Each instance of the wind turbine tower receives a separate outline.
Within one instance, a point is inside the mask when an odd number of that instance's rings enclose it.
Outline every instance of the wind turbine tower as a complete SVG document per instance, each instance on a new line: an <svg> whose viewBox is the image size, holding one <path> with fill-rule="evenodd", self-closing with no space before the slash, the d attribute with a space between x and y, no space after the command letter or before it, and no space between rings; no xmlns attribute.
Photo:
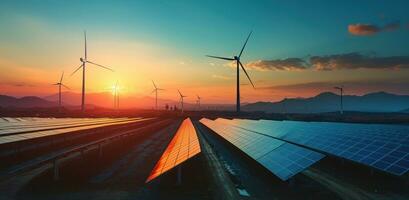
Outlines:
<svg viewBox="0 0 409 200"><path fill-rule="evenodd" d="M117 81L114 88L114 107L115 109L119 109L119 90L118 81Z"/></svg>
<svg viewBox="0 0 409 200"><path fill-rule="evenodd" d="M201 102L201 98L198 94L197 97L197 102L198 108L200 111Z"/></svg>

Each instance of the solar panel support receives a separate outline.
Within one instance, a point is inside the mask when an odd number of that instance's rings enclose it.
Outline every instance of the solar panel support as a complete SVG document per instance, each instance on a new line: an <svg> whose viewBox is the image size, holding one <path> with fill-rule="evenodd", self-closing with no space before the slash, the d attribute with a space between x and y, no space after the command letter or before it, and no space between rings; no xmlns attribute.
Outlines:
<svg viewBox="0 0 409 200"><path fill-rule="evenodd" d="M177 185L181 185L182 183L182 165L179 165L177 168Z"/></svg>
<svg viewBox="0 0 409 200"><path fill-rule="evenodd" d="M58 181L59 179L59 172L58 159L54 159L53 164L53 179L54 181Z"/></svg>

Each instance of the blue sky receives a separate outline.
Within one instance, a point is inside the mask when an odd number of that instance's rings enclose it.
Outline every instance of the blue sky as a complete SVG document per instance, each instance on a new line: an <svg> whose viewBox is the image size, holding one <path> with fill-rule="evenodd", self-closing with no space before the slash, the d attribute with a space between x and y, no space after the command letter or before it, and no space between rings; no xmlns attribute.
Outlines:
<svg viewBox="0 0 409 200"><path fill-rule="evenodd" d="M211 77L232 76L233 71L221 61L207 59L204 55L213 54L224 56L231 56L238 53L250 29L254 32L242 59L248 64L260 60L273 60L291 58L298 58L308 60L312 56L341 55L355 52L360 54L380 57L403 56L405 61L409 51L409 22L408 1L245 1L90 1L61 1L49 0L10 1L2 0L0 8L0 45L4 46L0 50L4 60L28 67L50 70L55 70L47 64L47 59L35 59L45 54L51 55L59 61L74 55L81 46L82 30L87 29L96 47L111 48L102 41L136 42L151 46L157 59L169 59L169 70L174 71L194 69L193 74L204 74L208 76L194 79L169 73L169 77L180 80L170 84L175 87L197 79L200 86L206 85L213 86L207 79ZM253 78L259 81L258 86L266 88L284 85L331 81L335 83L348 82L391 80L398 74L397 80L401 82L409 76L406 66L398 73L392 71L382 72L366 67L361 79L356 73L359 69L354 71L342 69L333 73L310 70L301 73L288 70L272 70L262 71L252 70ZM364 24L377 27L381 30L369 35L355 35L347 30L350 24ZM61 62L65 69L70 70L78 63L67 59ZM232 86L233 80L226 79L215 81L225 87ZM388 31L383 31L388 24L399 24L399 28ZM190 68L179 67L177 63L188 63ZM56 52L57 44L64 50L65 54ZM209 69L209 64L218 65L221 69ZM166 64L152 61L152 65L158 66ZM96 84L95 88L89 87L96 91L103 86ZM280 95L276 92L275 97L279 98L290 94ZM407 65L406 61L400 62L398 66ZM356 89L356 93L363 92L363 89ZM104 61L110 64L117 64L113 61ZM142 88L149 84L142 84ZM146 76L154 76L150 73Z"/></svg>

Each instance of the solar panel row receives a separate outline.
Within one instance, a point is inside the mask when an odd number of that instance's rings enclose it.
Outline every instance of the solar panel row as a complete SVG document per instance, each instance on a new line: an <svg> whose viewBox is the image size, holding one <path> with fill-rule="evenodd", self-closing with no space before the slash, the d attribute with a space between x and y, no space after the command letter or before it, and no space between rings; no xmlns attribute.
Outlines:
<svg viewBox="0 0 409 200"><path fill-rule="evenodd" d="M123 118L111 119L107 118L105 119L101 119L78 121L79 120L54 123L51 119L49 123L42 124L38 124L36 123L29 126L23 125L16 126L12 127L6 127L0 128L0 136L3 135L8 135L23 132L30 132L39 130L50 129L65 128L77 126L87 125L94 124L111 122L118 121L128 120L127 118Z"/></svg>
<svg viewBox="0 0 409 200"><path fill-rule="evenodd" d="M197 136L196 131L189 117L182 122L182 123L171 141L159 160L153 169L151 173L145 182L148 182L152 180L170 170L201 152L199 141Z"/></svg>
<svg viewBox="0 0 409 200"><path fill-rule="evenodd" d="M0 130L11 129L29 128L31 127L48 126L61 124L72 123L76 123L92 121L97 121L112 120L112 118L57 118L59 119L53 118L43 118L45 119L27 120L16 122L0 122Z"/></svg>
<svg viewBox="0 0 409 200"><path fill-rule="evenodd" d="M264 134L287 141L306 146L312 149L359 163L396 175L404 175L409 169L409 126L401 125L367 124L354 124L342 123L320 122L306 122L284 121L260 120L236 120L217 119L217 121L226 123L252 131Z"/></svg>
<svg viewBox="0 0 409 200"><path fill-rule="evenodd" d="M205 118L200 120L200 122L234 145L246 154L266 168L282 180L285 181L307 168L324 157L324 155L295 145L260 134L239 128L223 122L221 121L213 121Z"/></svg>
<svg viewBox="0 0 409 200"><path fill-rule="evenodd" d="M147 120L151 119L150 118L140 119L141 118L137 118L135 119L121 120L117 120L109 121L105 123L96 124L84 125L85 126L67 128L51 130L33 132L14 135L1 136L0 139L0 145L2 144L32 139L42 137L61 134L76 131L89 129L107 126L112 125L116 125L129 123Z"/></svg>

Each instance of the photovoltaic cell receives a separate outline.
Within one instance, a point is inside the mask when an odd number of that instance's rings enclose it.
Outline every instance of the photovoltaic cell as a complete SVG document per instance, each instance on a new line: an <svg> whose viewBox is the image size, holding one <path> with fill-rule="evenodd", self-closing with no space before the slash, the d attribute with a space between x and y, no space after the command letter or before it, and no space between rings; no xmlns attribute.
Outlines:
<svg viewBox="0 0 409 200"><path fill-rule="evenodd" d="M236 120L217 119L217 121L230 124L234 126L268 135L286 141L301 145L336 156L340 157L378 169L396 175L404 175L409 169L409 126L401 125L371 124L359 124L326 122L307 122L285 121L261 120Z"/></svg>
<svg viewBox="0 0 409 200"><path fill-rule="evenodd" d="M227 123L220 120L214 121L207 119L201 119L200 122L231 143L270 171L282 180L285 181L307 168L324 157L324 155L298 146L257 133L245 130L232 125L234 122L230 120Z"/></svg>
<svg viewBox="0 0 409 200"><path fill-rule="evenodd" d="M145 182L149 182L154 179L161 175L170 170L201 152L199 141L197 136L196 131L189 117L182 122L182 123L171 141L159 160L151 172L149 176Z"/></svg>

